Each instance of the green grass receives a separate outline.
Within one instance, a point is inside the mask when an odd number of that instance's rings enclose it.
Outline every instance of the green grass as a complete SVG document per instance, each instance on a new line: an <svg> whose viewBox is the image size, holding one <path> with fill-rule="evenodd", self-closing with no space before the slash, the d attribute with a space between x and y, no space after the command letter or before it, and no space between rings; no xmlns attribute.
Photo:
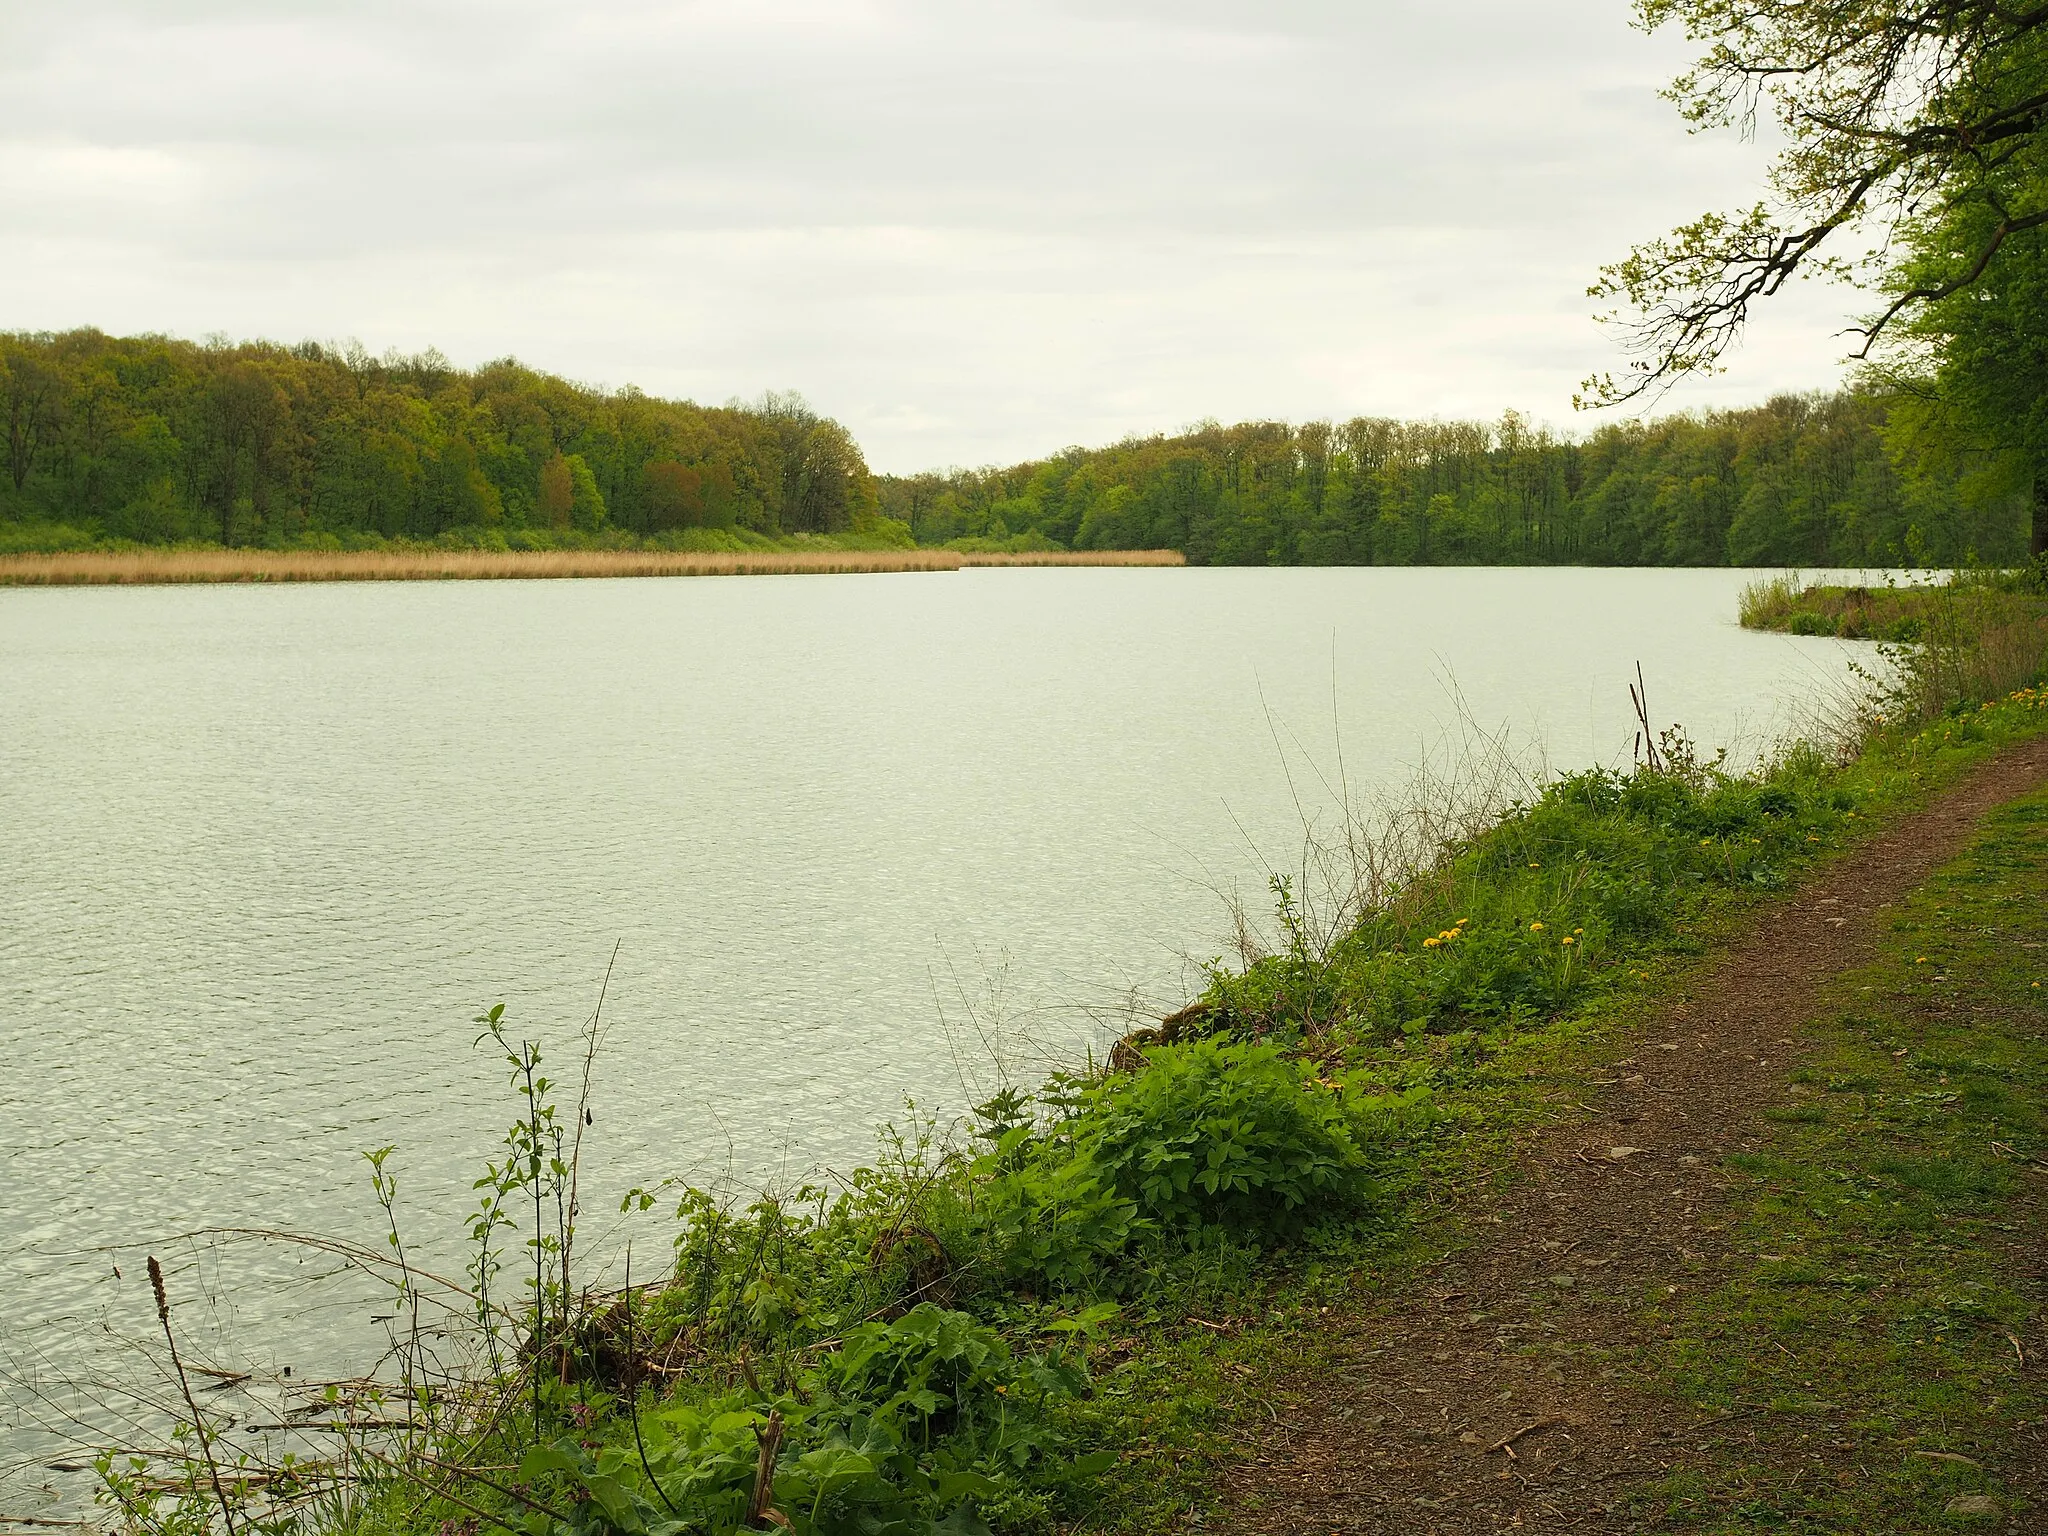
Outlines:
<svg viewBox="0 0 2048 1536"><path fill-rule="evenodd" d="M1990 1494L2009 1514L2020 1508L2003 1479L2039 1449L2016 1429L2048 1415L2048 1391L2021 1374L2015 1339L2038 1338L2044 1287L2037 1268L2048 1179L2024 1165L2048 1154L2048 795L2034 795L1995 814L1978 842L1906 903L1877 963L1840 981L1834 1011L1812 1027L1824 1049L1788 1082L1798 1113L1779 1116L1768 1153L1740 1160L1739 1243L1748 1256L1735 1277L1674 1316L1675 1337L1635 1363L1703 1417L1740 1413L1742 1434L1721 1436L1718 1451L1637 1497L1638 1513L1662 1529L1710 1532L1940 1532L1974 1523L1947 1510L1956 1498Z"/></svg>

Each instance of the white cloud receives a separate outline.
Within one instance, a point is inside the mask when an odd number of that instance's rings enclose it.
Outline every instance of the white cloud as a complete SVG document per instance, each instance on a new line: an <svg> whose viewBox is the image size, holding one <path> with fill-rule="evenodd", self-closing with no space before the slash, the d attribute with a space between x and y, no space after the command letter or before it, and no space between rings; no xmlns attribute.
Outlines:
<svg viewBox="0 0 2048 1536"><path fill-rule="evenodd" d="M1564 424L1576 380L1613 360L1582 295L1598 264L1684 216L1751 195L1764 151L1726 139L1689 138L1655 90L1683 54L1628 30L1623 0L1470 0L1463 4L1189 0L893 0L671 4L81 4L0 7L8 47L0 68L0 326L360 337L375 349L434 345L467 362L510 353L571 376L714 400L792 386L854 427L881 468L1003 460L1212 416L1491 415L1511 405ZM1840 297L1806 293L1765 318L1731 375L1675 402L1733 401L1833 379Z"/></svg>

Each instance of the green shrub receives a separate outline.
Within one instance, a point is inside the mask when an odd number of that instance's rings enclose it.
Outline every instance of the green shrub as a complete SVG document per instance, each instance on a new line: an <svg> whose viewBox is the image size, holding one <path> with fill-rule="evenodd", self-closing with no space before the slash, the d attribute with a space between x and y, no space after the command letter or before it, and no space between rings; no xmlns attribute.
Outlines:
<svg viewBox="0 0 2048 1536"><path fill-rule="evenodd" d="M1111 1459L1103 1454L1068 1462L1054 1417L1057 1406L1087 1390L1080 1368L1059 1356L1016 1355L995 1331L963 1313L925 1303L894 1320L856 1326L788 1393L771 1398L755 1392L657 1409L600 1442L566 1438L527 1454L521 1472L569 1495L571 1519L542 1520L538 1536L664 1536L689 1530L740 1531L757 1474L760 1439L772 1413L781 1423L782 1438L772 1477L773 1503L786 1528L805 1536L986 1536L977 1507L1046 1512L1058 1488L1100 1473Z"/></svg>
<svg viewBox="0 0 2048 1536"><path fill-rule="evenodd" d="M1315 1064L1290 1059L1276 1044L1214 1039L1147 1050L1142 1072L1067 1085L1061 1117L1044 1132L1022 1125L1001 1136L987 1163L998 1170L986 1193L986 1228L1005 1271L1073 1289L1089 1282L1118 1288L1112 1262L1139 1243L1184 1240L1214 1228L1254 1242L1283 1242L1321 1220L1364 1210L1378 1193L1378 1154L1429 1118L1424 1092L1368 1096L1321 1076Z"/></svg>
<svg viewBox="0 0 2048 1536"><path fill-rule="evenodd" d="M89 549L95 546L97 540L91 531L66 524L50 522L16 522L0 520L0 554L63 552Z"/></svg>

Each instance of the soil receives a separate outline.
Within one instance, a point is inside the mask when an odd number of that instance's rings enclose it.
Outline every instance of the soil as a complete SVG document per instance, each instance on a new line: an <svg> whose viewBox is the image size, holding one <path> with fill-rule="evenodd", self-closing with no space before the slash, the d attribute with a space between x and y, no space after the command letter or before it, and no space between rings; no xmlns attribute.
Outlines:
<svg viewBox="0 0 2048 1536"><path fill-rule="evenodd" d="M1823 870L1791 897L1759 915L1750 936L1702 974L1689 995L1645 1020L1635 1050L1581 1120L1535 1137L1510 1188L1460 1215L1474 1238L1415 1286L1330 1319L1336 1370L1321 1379L1294 1383L1285 1423L1271 1423L1226 1480L1226 1513L1212 1528L1269 1536L1352 1533L1446 1536L1531 1529L1592 1533L1637 1529L1617 1505L1622 1489L1676 1471L1740 1424L1702 1422L1669 1398L1571 1362L1655 1342L1639 1299L1668 1285L1677 1294L1727 1277L1733 1260L1722 1232L1728 1156L1763 1146L1772 1127L1760 1112L1785 1097L1786 1073L1805 1048L1797 1038L1830 980L1874 956L1883 911L1961 851L1982 815L2048 781L2048 739L2011 748L1936 801ZM2025 1341L2028 1359L2048 1358L2048 1337Z"/></svg>

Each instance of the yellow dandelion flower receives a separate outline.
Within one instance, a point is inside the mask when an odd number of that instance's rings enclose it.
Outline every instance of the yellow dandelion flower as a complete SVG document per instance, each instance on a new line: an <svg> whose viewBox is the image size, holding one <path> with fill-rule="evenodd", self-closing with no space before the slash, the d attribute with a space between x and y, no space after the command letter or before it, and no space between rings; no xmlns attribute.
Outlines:
<svg viewBox="0 0 2048 1536"><path fill-rule="evenodd" d="M1423 947L1427 948L1440 946L1441 941L1437 937L1428 937L1423 940Z"/></svg>
<svg viewBox="0 0 2048 1536"><path fill-rule="evenodd" d="M1916 957L1914 964L1923 964L1927 963L1927 958L1924 955Z"/></svg>
<svg viewBox="0 0 2048 1536"><path fill-rule="evenodd" d="M1573 936L1568 935L1562 938L1561 943L1564 947L1574 945L1576 941Z"/></svg>
<svg viewBox="0 0 2048 1536"><path fill-rule="evenodd" d="M1530 932L1539 932L1543 930L1545 926L1541 921L1533 921L1530 926Z"/></svg>

